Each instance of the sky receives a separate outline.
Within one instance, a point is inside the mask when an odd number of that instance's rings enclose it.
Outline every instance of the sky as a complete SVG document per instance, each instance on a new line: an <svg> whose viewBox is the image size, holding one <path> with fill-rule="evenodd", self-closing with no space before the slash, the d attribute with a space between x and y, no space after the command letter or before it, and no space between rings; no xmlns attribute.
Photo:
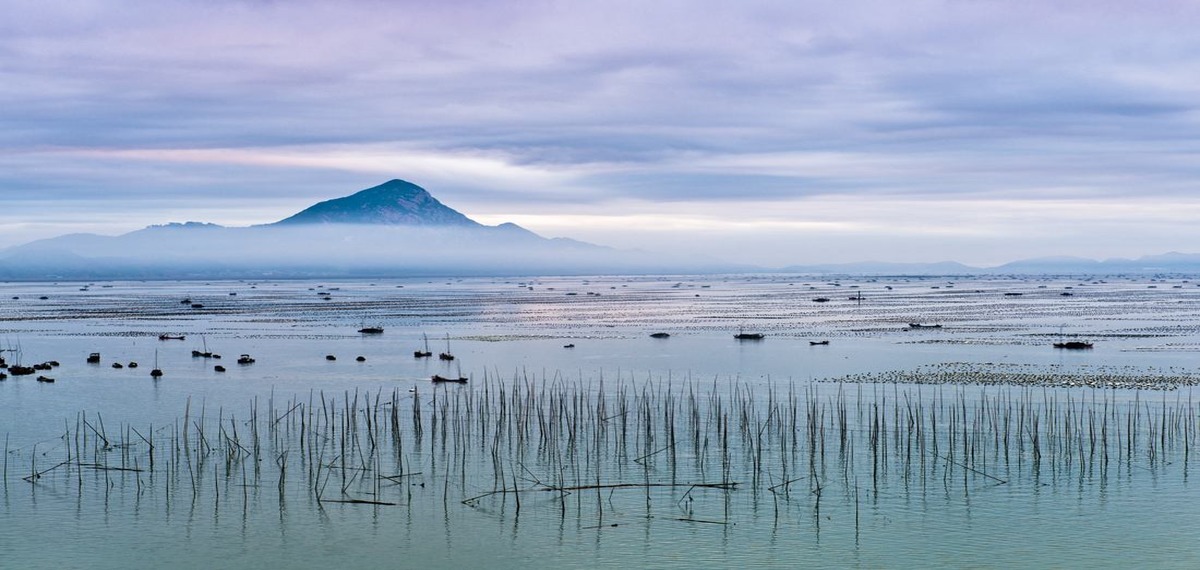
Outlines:
<svg viewBox="0 0 1200 570"><path fill-rule="evenodd" d="M0 0L0 248L76 231L115 235L153 224L195 221L241 226L277 221L310 205L400 177L422 186L443 202L483 223L514 222L548 237L568 237L606 245L772 266L863 261L928 262L951 260L982 266L1041 256L1129 257L1200 248L1200 33L1200 3L1183 1L961 0L759 2L695 1L291 1L159 0L155 2Z"/></svg>

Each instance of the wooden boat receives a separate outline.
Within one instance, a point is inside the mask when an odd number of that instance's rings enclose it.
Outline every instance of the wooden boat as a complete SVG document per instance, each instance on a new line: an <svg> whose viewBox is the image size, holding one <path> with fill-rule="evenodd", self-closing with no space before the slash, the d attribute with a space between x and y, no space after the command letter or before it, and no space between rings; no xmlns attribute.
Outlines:
<svg viewBox="0 0 1200 570"><path fill-rule="evenodd" d="M1082 341L1066 341L1064 342L1057 342L1053 343L1053 347L1059 349L1079 350L1092 349L1094 344Z"/></svg>
<svg viewBox="0 0 1200 570"><path fill-rule="evenodd" d="M365 327L358 330L359 333L366 334L382 334L385 330L381 327Z"/></svg>
<svg viewBox="0 0 1200 570"><path fill-rule="evenodd" d="M935 329L942 328L942 324L930 324L912 323L908 323L908 327L914 329L919 329L926 328Z"/></svg>
<svg viewBox="0 0 1200 570"><path fill-rule="evenodd" d="M122 363L117 362L113 362L111 366L112 368L117 369L121 369L125 367L121 364Z"/></svg>
<svg viewBox="0 0 1200 570"><path fill-rule="evenodd" d="M163 376L163 372L158 366L158 354L156 349L155 354L155 361L154 368L150 371L150 376L155 379L159 378Z"/></svg>
<svg viewBox="0 0 1200 570"><path fill-rule="evenodd" d="M328 361L336 361L336 356L331 354L330 355L326 355L325 358Z"/></svg>
<svg viewBox="0 0 1200 570"><path fill-rule="evenodd" d="M423 334L424 342L424 350L415 350L413 354L415 358L426 358L432 356L432 353L429 349L428 344L428 340L427 336Z"/></svg>
<svg viewBox="0 0 1200 570"><path fill-rule="evenodd" d="M825 303L830 301L830 299L826 297L819 297L812 299L813 302L818 303Z"/></svg>
<svg viewBox="0 0 1200 570"><path fill-rule="evenodd" d="M734 338L738 340L762 340L765 336L761 333L748 333L740 332L736 334L735 333Z"/></svg>
<svg viewBox="0 0 1200 570"><path fill-rule="evenodd" d="M185 340L185 336L181 335L175 336L163 333L159 335L158 339L161 341L172 340Z"/></svg>
<svg viewBox="0 0 1200 570"><path fill-rule="evenodd" d="M464 384L468 382L468 378L464 377L452 378L444 377L436 374L431 377L432 382L437 383L459 383Z"/></svg>
<svg viewBox="0 0 1200 570"><path fill-rule="evenodd" d="M453 361L456 357L450 353L449 342L449 338L448 334L446 339L447 345L447 350L439 354L439 359L445 361Z"/></svg>
<svg viewBox="0 0 1200 570"><path fill-rule="evenodd" d="M214 367L214 371L217 372L226 372L226 368L224 366L220 365L215 365Z"/></svg>
<svg viewBox="0 0 1200 570"><path fill-rule="evenodd" d="M670 337L670 334L665 332L658 332L648 335L652 338L661 339Z"/></svg>
<svg viewBox="0 0 1200 570"><path fill-rule="evenodd" d="M206 339L202 335L203 350L197 350L193 349L191 352L193 358L199 358L197 357L207 358L211 358L215 355L207 349ZM215 357L219 358L219 354Z"/></svg>
<svg viewBox="0 0 1200 570"><path fill-rule="evenodd" d="M831 343L827 340L823 340L819 341L809 341L810 346L824 345L828 345Z"/></svg>
<svg viewBox="0 0 1200 570"><path fill-rule="evenodd" d="M55 379L54 378L41 375L40 375L35 379L39 382L46 383L54 383Z"/></svg>

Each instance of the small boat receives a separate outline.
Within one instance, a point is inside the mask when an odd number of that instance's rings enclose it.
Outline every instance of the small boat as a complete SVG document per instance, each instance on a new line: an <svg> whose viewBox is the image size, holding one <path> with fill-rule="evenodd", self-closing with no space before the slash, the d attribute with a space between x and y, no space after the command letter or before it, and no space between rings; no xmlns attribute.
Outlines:
<svg viewBox="0 0 1200 570"><path fill-rule="evenodd" d="M46 383L54 383L55 379L54 378L41 375L40 375L35 379L39 382Z"/></svg>
<svg viewBox="0 0 1200 570"><path fill-rule="evenodd" d="M100 353L95 352L88 355L86 362L92 364L96 364L100 362L101 358Z"/></svg>
<svg viewBox="0 0 1200 570"><path fill-rule="evenodd" d="M326 354L325 359L328 361L336 361L336 356L331 354L327 355Z"/></svg>
<svg viewBox="0 0 1200 570"><path fill-rule="evenodd" d="M658 332L648 335L652 338L661 339L670 337L670 334L665 332Z"/></svg>
<svg viewBox="0 0 1200 570"><path fill-rule="evenodd" d="M736 334L735 333L734 338L738 340L762 340L765 336L761 333L748 333L740 332Z"/></svg>
<svg viewBox="0 0 1200 570"><path fill-rule="evenodd" d="M202 336L203 350L199 350L193 349L191 352L193 358L211 358L215 355L210 351L208 351L207 346L206 338ZM216 357L219 358L219 355Z"/></svg>
<svg viewBox="0 0 1200 570"><path fill-rule="evenodd" d="M808 341L811 346L825 345L829 345L830 344L829 340L823 340L819 341Z"/></svg>
<svg viewBox="0 0 1200 570"><path fill-rule="evenodd" d="M122 363L117 362L113 362L111 366L112 368L117 369L121 369L125 367L121 364Z"/></svg>
<svg viewBox="0 0 1200 570"><path fill-rule="evenodd" d="M226 372L226 368L224 366L220 365L215 365L214 367L214 371L217 372Z"/></svg>
<svg viewBox="0 0 1200 570"><path fill-rule="evenodd" d="M1064 342L1057 342L1053 343L1053 347L1059 349L1079 350L1092 349L1094 344L1082 341L1066 341Z"/></svg>
<svg viewBox="0 0 1200 570"><path fill-rule="evenodd" d="M357 356L355 360L358 362L365 362L366 360L367 359L363 356Z"/></svg>
<svg viewBox="0 0 1200 570"><path fill-rule="evenodd" d="M570 349L575 348L575 344L572 343L564 345L564 348Z"/></svg>
<svg viewBox="0 0 1200 570"><path fill-rule="evenodd" d="M36 371L31 367L18 365L8 366L8 371L11 375L16 376L32 375Z"/></svg>
<svg viewBox="0 0 1200 570"><path fill-rule="evenodd" d="M924 329L922 328L937 329L942 328L942 324L930 324L912 323L908 323L908 327L914 329Z"/></svg>
<svg viewBox="0 0 1200 570"><path fill-rule="evenodd" d="M237 364L246 365L252 364L256 361L248 354L241 354L237 360Z"/></svg>
<svg viewBox="0 0 1200 570"><path fill-rule="evenodd" d="M137 368L139 364L135 361L130 361L127 365L128 368Z"/></svg>
<svg viewBox="0 0 1200 570"><path fill-rule="evenodd" d="M429 349L428 344L428 340L427 336L423 334L424 342L424 350L417 350L413 352L414 358L426 358L432 356L432 353Z"/></svg>
<svg viewBox="0 0 1200 570"><path fill-rule="evenodd" d="M185 336L181 335L175 336L163 333L159 335L158 339L161 341L172 340L185 340Z"/></svg>
<svg viewBox="0 0 1200 570"><path fill-rule="evenodd" d="M359 333L366 334L382 334L385 330L381 327L365 327L358 330Z"/></svg>
<svg viewBox="0 0 1200 570"><path fill-rule="evenodd" d="M450 353L449 342L449 338L448 334L446 338L447 346L447 350L439 354L439 359L445 361L453 361L456 357Z"/></svg>
<svg viewBox="0 0 1200 570"><path fill-rule="evenodd" d="M157 379L164 375L162 371L158 366L158 354L156 349L155 354L155 361L154 368L151 370L150 375L152 378Z"/></svg>
<svg viewBox="0 0 1200 570"><path fill-rule="evenodd" d="M468 378L464 377L452 378L444 377L436 374L431 377L432 382L437 383L460 383L464 384L468 382Z"/></svg>
<svg viewBox="0 0 1200 570"><path fill-rule="evenodd" d="M818 303L825 303L830 301L832 299L825 297L819 297L812 299L813 302Z"/></svg>

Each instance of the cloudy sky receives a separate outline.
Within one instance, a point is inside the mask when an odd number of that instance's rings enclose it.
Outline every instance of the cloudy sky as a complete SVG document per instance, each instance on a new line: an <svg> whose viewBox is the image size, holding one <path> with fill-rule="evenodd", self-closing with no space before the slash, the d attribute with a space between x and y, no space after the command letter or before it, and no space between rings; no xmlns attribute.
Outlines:
<svg viewBox="0 0 1200 570"><path fill-rule="evenodd" d="M566 236L618 247L705 254L766 265L847 261L959 261L982 265L1051 254L1104 258L1200 249L1200 3L1170 0L1147 3L1096 0L740 2L714 1L286 1L160 0L155 2L0 0L0 247L70 232L120 233L161 222L196 220L237 226L275 221L316 202L401 177L425 187L443 202L486 224L513 221L547 236Z"/></svg>

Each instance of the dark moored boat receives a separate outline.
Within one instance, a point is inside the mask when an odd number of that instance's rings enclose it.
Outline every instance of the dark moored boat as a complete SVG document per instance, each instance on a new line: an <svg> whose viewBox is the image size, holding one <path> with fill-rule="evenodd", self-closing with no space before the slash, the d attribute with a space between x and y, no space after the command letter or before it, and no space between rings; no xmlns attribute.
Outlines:
<svg viewBox="0 0 1200 570"><path fill-rule="evenodd" d="M446 339L447 347L447 351L439 354L439 359L445 361L453 361L456 357L450 353L449 342L449 338L448 334Z"/></svg>
<svg viewBox="0 0 1200 570"><path fill-rule="evenodd" d="M34 368L30 366L13 365L8 367L8 371L11 375L16 376L32 375L35 371Z"/></svg>
<svg viewBox="0 0 1200 570"><path fill-rule="evenodd" d="M366 334L382 334L385 330L381 327L365 327L358 330L359 333Z"/></svg>
<svg viewBox="0 0 1200 570"><path fill-rule="evenodd" d="M652 338L662 339L663 338L669 338L671 334L664 332L657 332L649 335Z"/></svg>
<svg viewBox="0 0 1200 570"><path fill-rule="evenodd" d="M1074 350L1091 349L1093 348L1093 344L1088 342L1080 341L1068 341L1064 342L1059 342L1053 343L1053 348L1064 349L1070 349Z"/></svg>
<svg viewBox="0 0 1200 570"><path fill-rule="evenodd" d="M40 375L35 379L39 382L48 383L52 383L56 382L54 378L41 375Z"/></svg>
<svg viewBox="0 0 1200 570"><path fill-rule="evenodd" d="M429 349L427 336L423 334L424 342L424 350L415 350L413 354L415 358L426 358L432 356L432 353Z"/></svg>
<svg viewBox="0 0 1200 570"><path fill-rule="evenodd" d="M175 336L163 333L159 335L159 341L174 340L185 340L185 336L181 335Z"/></svg>
<svg viewBox="0 0 1200 570"><path fill-rule="evenodd" d="M464 384L468 382L468 379L465 377L451 378L441 376L436 374L431 377L432 382L437 383L460 383Z"/></svg>
<svg viewBox="0 0 1200 570"><path fill-rule="evenodd" d="M744 333L740 332L736 334L735 333L734 338L738 340L762 340L765 336L761 333Z"/></svg>
<svg viewBox="0 0 1200 570"><path fill-rule="evenodd" d="M90 353L87 359L87 363L95 364L100 362L101 358L100 353Z"/></svg>
<svg viewBox="0 0 1200 570"><path fill-rule="evenodd" d="M828 345L831 343L827 340L823 340L819 341L809 341L809 344L814 346L819 345Z"/></svg>
<svg viewBox="0 0 1200 570"><path fill-rule="evenodd" d="M942 324L928 324L914 323L910 323L907 325L911 328L916 329L929 328L933 329L942 328Z"/></svg>
<svg viewBox="0 0 1200 570"><path fill-rule="evenodd" d="M246 365L252 364L256 361L248 354L242 354L237 360L237 364Z"/></svg>

